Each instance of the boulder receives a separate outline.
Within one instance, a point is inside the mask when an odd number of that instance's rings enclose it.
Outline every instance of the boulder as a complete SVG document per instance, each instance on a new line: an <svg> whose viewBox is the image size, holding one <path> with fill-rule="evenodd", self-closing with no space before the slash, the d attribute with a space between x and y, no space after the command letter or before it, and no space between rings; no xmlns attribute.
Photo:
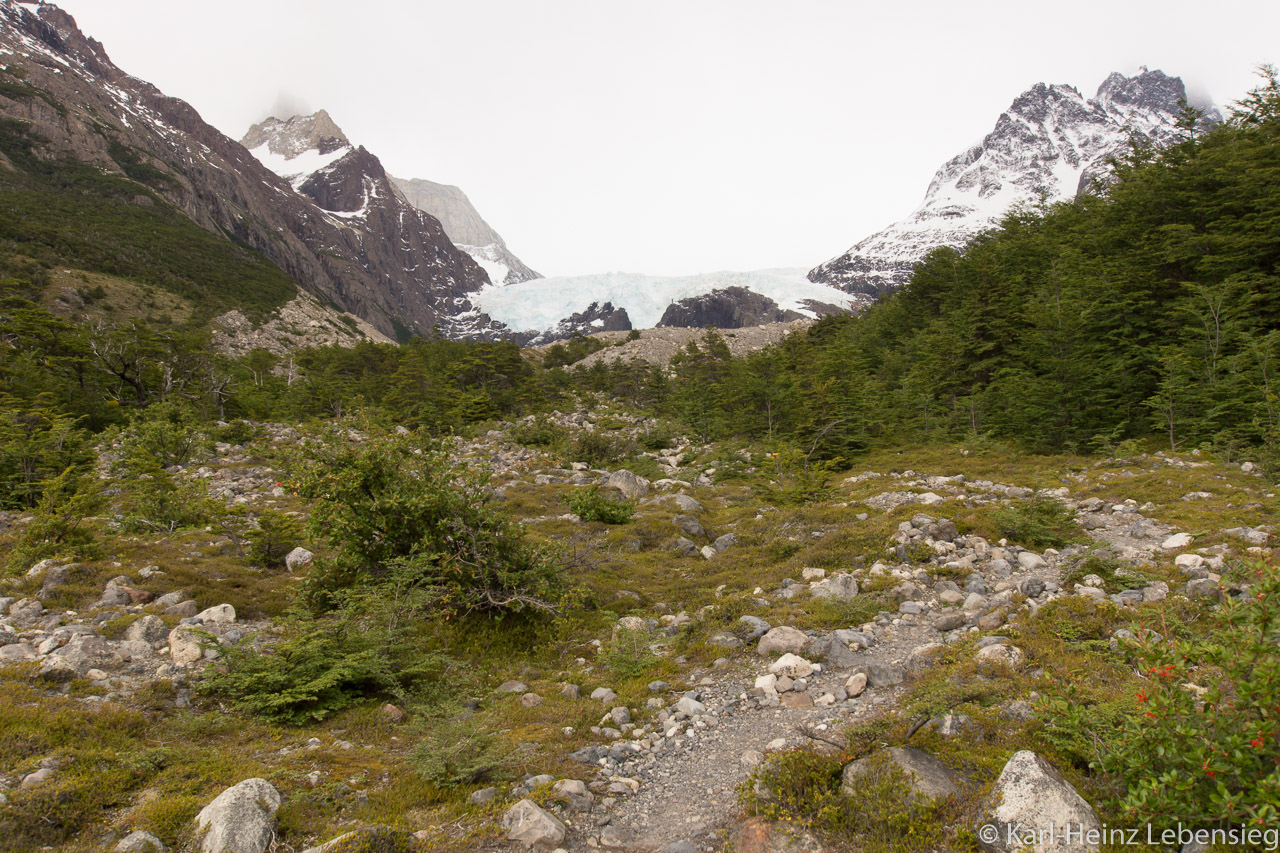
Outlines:
<svg viewBox="0 0 1280 853"><path fill-rule="evenodd" d="M872 756L851 762L843 770L842 792L850 796L857 796L862 783L861 779L873 766L873 761L878 758L889 764L896 765L907 777L912 789L911 798L940 799L956 795L960 790L955 773L939 759L919 749L903 747L890 747L879 751Z"/></svg>
<svg viewBox="0 0 1280 853"><path fill-rule="evenodd" d="M808 648L810 654L824 657L827 664L833 669L848 669L856 665L860 659L850 646L834 633L826 636L813 641Z"/></svg>
<svg viewBox="0 0 1280 853"><path fill-rule="evenodd" d="M814 672L814 667L810 662L792 653L786 653L769 666L769 672L781 678L788 677L793 679L806 678Z"/></svg>
<svg viewBox="0 0 1280 853"><path fill-rule="evenodd" d="M847 601L852 599L859 594L859 587L857 581L851 574L838 574L817 582L811 585L811 594L814 598Z"/></svg>
<svg viewBox="0 0 1280 853"><path fill-rule="evenodd" d="M114 669L120 667L123 662L107 640L92 634L77 634L65 645L52 654L60 657L80 675L84 675L91 669Z"/></svg>
<svg viewBox="0 0 1280 853"><path fill-rule="evenodd" d="M553 851L565 837L565 824L530 800L524 799L511 806L504 815L501 822L503 828L507 830L507 839L521 843L532 850Z"/></svg>
<svg viewBox="0 0 1280 853"><path fill-rule="evenodd" d="M174 665L183 666L194 664L203 658L202 635L195 630L188 626L181 625L171 630L168 637L171 659Z"/></svg>
<svg viewBox="0 0 1280 853"><path fill-rule="evenodd" d="M1049 565L1042 556L1030 551L1021 551L1017 557L1017 561L1020 568L1025 571L1029 571L1045 568Z"/></svg>
<svg viewBox="0 0 1280 853"><path fill-rule="evenodd" d="M113 849L117 853L167 853L167 847L157 838L149 832L138 830L131 833L117 843Z"/></svg>
<svg viewBox="0 0 1280 853"><path fill-rule="evenodd" d="M233 606L229 604L221 604L206 609L195 616L204 623L230 624L236 622L236 612Z"/></svg>
<svg viewBox="0 0 1280 853"><path fill-rule="evenodd" d="M987 646L978 650L974 656L974 661L981 665L1006 666L1010 668L1017 668L1025 661L1025 653L1016 646L1001 644Z"/></svg>
<svg viewBox="0 0 1280 853"><path fill-rule="evenodd" d="M305 548L299 546L291 550L285 557L285 564L288 571L292 572L305 567L311 563L314 557L313 553Z"/></svg>
<svg viewBox="0 0 1280 853"><path fill-rule="evenodd" d="M159 618L153 615L145 615L130 625L123 636L126 641L140 641L152 646L166 641L171 630Z"/></svg>
<svg viewBox="0 0 1280 853"><path fill-rule="evenodd" d="M274 833L276 813L281 803L281 796L274 786L260 778L250 778L227 789L206 806L196 817L200 853L263 853L271 843Z"/></svg>
<svg viewBox="0 0 1280 853"><path fill-rule="evenodd" d="M1093 809L1057 771L1050 763L1032 751L1016 752L1007 763L995 784L985 815L977 833L979 846L988 853L1013 853L1019 849L1039 853L1082 853L1099 850L1099 844L1086 841L1089 833L1100 833L1101 825ZM1062 833L1067 827L1072 831L1070 838ZM1051 839L1046 837L1051 829L1056 835Z"/></svg>
<svg viewBox="0 0 1280 853"><path fill-rule="evenodd" d="M1193 537L1188 533L1183 532L1172 535L1163 540L1161 544L1161 548L1166 551L1173 550L1180 550L1185 548L1192 543Z"/></svg>
<svg viewBox="0 0 1280 853"><path fill-rule="evenodd" d="M749 632L746 638L747 642L756 641L771 629L770 624L764 620L752 615L744 615L738 620L741 624L747 627Z"/></svg>
<svg viewBox="0 0 1280 853"><path fill-rule="evenodd" d="M553 786L553 798L566 803L571 810L582 812L589 811L594 801L594 795L588 790L586 785L583 781L574 779L563 779L556 782Z"/></svg>
<svg viewBox="0 0 1280 853"><path fill-rule="evenodd" d="M645 497L649 494L650 481L622 468L608 476L602 484L604 487L614 489L620 492L625 498L633 500Z"/></svg>
<svg viewBox="0 0 1280 853"><path fill-rule="evenodd" d="M758 646L758 653L763 656L767 656L781 652L797 653L805 649L809 642L809 637L799 630L788 626L779 626L769 630L761 637Z"/></svg>

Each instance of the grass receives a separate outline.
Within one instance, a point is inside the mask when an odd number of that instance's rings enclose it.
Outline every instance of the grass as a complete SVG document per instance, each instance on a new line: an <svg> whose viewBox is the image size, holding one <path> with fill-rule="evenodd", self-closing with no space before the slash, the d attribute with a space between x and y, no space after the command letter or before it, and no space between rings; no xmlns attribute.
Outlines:
<svg viewBox="0 0 1280 853"><path fill-rule="evenodd" d="M809 567L860 573L886 554L898 524L920 512L953 519L962 533L997 537L1002 503L958 498L935 507L907 506L886 513L862 505L866 498L905 487L891 475L843 486L850 472L830 475L831 500L772 504L765 473L745 474L743 468L730 483L690 491L704 506L696 515L711 539L732 531L738 542L715 559L673 556L675 506L641 501L629 523L617 526L560 521L571 486L518 483L505 488L504 508L519 519L544 519L525 526L532 538L587 554L564 570L578 603L558 619L500 623L472 620L433 623L424 644L459 661L449 675L452 701L477 700L477 708L443 717L460 732L483 733L505 759L498 775L449 788L417 773L411 756L444 710L426 701L407 704L408 722L393 724L371 701L316 724L284 729L200 703L192 710L174 710L175 686L161 680L123 700L95 707L76 701L103 688L73 682L70 697L51 695L26 667L0 669L0 749L7 774L28 772L49 755L66 760L68 769L46 793L16 792L0 814L0 832L31 845L88 851L107 830L148 829L174 848L190 841L191 819L220 789L259 774L286 794L279 818L278 841L300 849L364 824L428 832L423 850L477 849L500 838L495 826L505 803L475 806L465 800L472 789L539 772L579 779L586 770L566 755L599 739L589 734L609 707L560 695L562 684L612 688L640 726L652 723L647 683L660 678L679 691L720 656L757 663L750 647L734 654L707 642L714 633L738 629L745 613L807 630L857 626L894 607L876 591L897 581L862 578L864 593L851 602L815 600L805 593L760 607L753 590L771 592ZM1034 619L1020 614L1000 631L1026 652L1027 664L1019 673L977 669L971 639L946 647L935 668L909 682L898 713L849 732L849 747L837 756L787 757L779 766L797 792L785 807L748 802L763 813L800 820L820 832L832 851L856 849L970 849L966 832L981 798L1013 750L1031 747L1047 757L1092 801L1107 803L1107 787L1089 768L1091 744L1053 726L1051 710L1028 722L1005 719L1004 706L1037 693L1050 703L1069 693L1102 721L1130 714L1134 675L1108 642L1115 629L1155 624L1175 635L1196 630L1196 606L1170 601L1123 611L1076 597L1042 606ZM1158 518L1204 534L1195 544L1213 543L1221 526L1255 525L1275 518L1260 481L1221 467L1176 469L1162 463L1095 466L1096 460L926 448L904 453L874 451L856 470L908 470L1042 488L1069 485L1075 495L1154 502ZM278 618L292 604L295 575L250 568L220 532L194 528L163 537L120 535L98 526L106 558L84 564L46 605L85 611L108 579L122 573L159 592L182 588L202 607L231 602L241 621ZM901 781L882 775L862 801L851 805L831 793L841 762L869 754L884 743L910 744L934 753L970 778L972 795L940 809L892 812ZM1066 580L1099 573L1110 591L1155 580L1182 581L1168 558L1135 574L1117 563L1083 559ZM683 613L699 618L672 636L659 633L610 649L618 617ZM927 726L908 737L912 721L949 711L969 716L973 726L958 738L943 738ZM543 698L533 708L493 688L516 677ZM103 626L104 634L121 635L139 613L122 611ZM143 582L136 571L147 564L161 567L164 578ZM529 461L523 480L557 461L546 457ZM269 453L249 431L251 465ZM936 576L951 576L924 554L920 563ZM1208 501L1181 502L1190 490L1214 493ZM287 497L272 504L280 510L306 510ZM729 456L722 448L704 455L708 466ZM17 592L30 595L39 584L21 580ZM314 735L322 748L305 748Z"/></svg>

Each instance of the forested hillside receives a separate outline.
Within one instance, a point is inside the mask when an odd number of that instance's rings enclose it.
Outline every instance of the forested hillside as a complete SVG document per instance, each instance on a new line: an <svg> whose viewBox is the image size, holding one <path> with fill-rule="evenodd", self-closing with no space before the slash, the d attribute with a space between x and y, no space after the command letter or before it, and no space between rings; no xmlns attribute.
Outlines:
<svg viewBox="0 0 1280 853"><path fill-rule="evenodd" d="M847 457L871 443L986 435L1045 450L1097 450L1127 439L1160 434L1173 449L1207 445L1230 452L1246 446L1273 448L1276 438L1280 303L1280 89L1271 70L1266 83L1237 107L1231 120L1205 134L1193 133L1194 115L1187 115L1185 140L1165 151L1137 150L1117 168L1119 182L1102 193L1084 194L1072 202L1017 213L961 251L940 248L926 258L903 290L858 317L831 316L774 349L735 363L713 342L679 358L666 407L707 436L785 437L826 458ZM643 403L636 369L595 367L588 380L596 388L622 391Z"/></svg>

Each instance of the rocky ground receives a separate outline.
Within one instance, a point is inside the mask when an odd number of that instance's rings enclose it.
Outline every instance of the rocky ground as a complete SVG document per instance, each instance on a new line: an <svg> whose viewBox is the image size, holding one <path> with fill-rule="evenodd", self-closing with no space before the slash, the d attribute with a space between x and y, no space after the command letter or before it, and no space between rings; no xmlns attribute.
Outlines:
<svg viewBox="0 0 1280 853"><path fill-rule="evenodd" d="M595 725L556 727L553 715L543 717L542 753L557 772L475 790L464 806L483 816L466 822L477 847L509 843L553 850L715 851L732 841L736 850L821 849L815 837L783 838L742 816L739 795L752 770L772 754L796 748L841 750L843 729L855 722L896 712L905 687L928 671L942 652L963 641L977 665L1025 669L1025 652L1001 634L1007 623L1061 598L1085 598L1131 608L1177 596L1209 602L1222 595L1222 566L1234 556L1267 553L1267 487L1249 466L1163 455L1078 465L1054 479L1026 468L1041 487L951 471L867 470L838 482L821 518L761 505L741 477L762 476L747 455L681 443L636 457L652 476L569 463L511 441L504 426L454 446L457 456L491 469L497 491L531 530L547 536L594 535L612 554L639 548L663 574L665 586L646 587L640 555L618 599L635 603L594 646L603 649L622 636L638 638L670 674L620 698L607 670L583 658L530 680L510 679L496 688L491 707L571 707L576 720L600 712ZM192 589L190 567L234 544L209 529L170 553L171 565L107 561L88 568L66 560L44 560L7 581L0 612L0 665L25 666L49 697L65 696L88 708L126 704L159 681L173 688L166 705L174 712L192 709L191 681L226 645L271 643L273 619L246 617L220 595L216 577ZM179 474L206 483L211 496L253 510L293 506L259 448L225 444ZM1089 539L1060 549L1033 549L973 533L975 513L1038 496L1066 508ZM207 838L241 838L247 849L272 836L276 809L292 795L255 776L240 783L255 788L251 796L230 787L198 817ZM546 496L591 483L613 489L638 502L637 520L615 530L585 525ZM875 549L824 567L802 565L804 549L864 527L887 532ZM62 759L54 754L0 770L0 806L58 778ZM267 426L264 447L295 447L301 436L292 427ZM581 412L553 416L567 430L603 429L600 417ZM918 722L944 736L963 730L965 718L946 713ZM154 836L114 835L114 850L160 849ZM1022 698L1004 702L996 711L1013 721L1035 712ZM276 585L305 570L311 552L299 548ZM1087 557L1121 566L1112 578L1081 571ZM779 538L796 543L797 558L767 557ZM613 429L640 436L643 420L614 417ZM439 826L417 831L424 844L443 844ZM70 596L86 578L109 575L102 584ZM1029 757L1008 772L1040 772ZM857 622L832 621L834 613L859 613ZM958 467L985 467L957 455ZM731 604L738 618L716 620ZM692 587L700 597L676 598Z"/></svg>

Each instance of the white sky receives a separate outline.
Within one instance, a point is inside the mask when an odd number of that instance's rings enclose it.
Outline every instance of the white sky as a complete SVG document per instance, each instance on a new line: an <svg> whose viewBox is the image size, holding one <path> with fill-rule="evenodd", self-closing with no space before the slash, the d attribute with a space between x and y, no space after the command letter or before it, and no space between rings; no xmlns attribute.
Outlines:
<svg viewBox="0 0 1280 853"><path fill-rule="evenodd" d="M520 258L548 276L621 270L666 275L718 270L814 266L916 208L936 167L987 132L1016 95L1037 81L1073 84L1089 97L1108 73L1158 67L1223 105L1253 86L1258 63L1280 63L1280 4L1271 0L1158 0L867 2L824 0L417 0L218 0L59 0L122 68L191 103L205 119L234 138L268 114L325 108L352 139L378 156L393 174L459 185Z"/></svg>

